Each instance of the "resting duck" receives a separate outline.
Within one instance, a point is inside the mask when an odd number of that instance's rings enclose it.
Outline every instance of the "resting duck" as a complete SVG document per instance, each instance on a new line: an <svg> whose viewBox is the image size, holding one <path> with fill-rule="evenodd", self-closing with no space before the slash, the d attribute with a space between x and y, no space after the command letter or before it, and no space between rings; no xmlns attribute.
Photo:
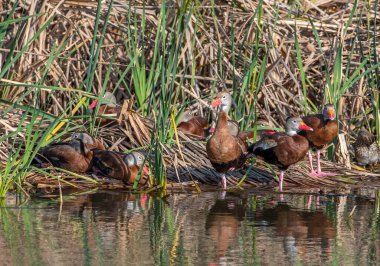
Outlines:
<svg viewBox="0 0 380 266"><path fill-rule="evenodd" d="M209 160L217 172L221 174L221 181L223 189L226 189L226 179L225 175L227 171L241 167L245 161L245 154L247 151L247 146L245 142L237 136L231 134L228 125L228 112L232 103L232 96L227 92L220 92L211 104L212 107L220 106L220 112L219 112L215 131L211 138L207 142L206 149Z"/></svg>
<svg viewBox="0 0 380 266"><path fill-rule="evenodd" d="M143 164L145 159L144 155L138 152L132 152L126 155L121 153L110 151L94 150L93 163L93 172L99 172L104 176L116 179L121 180L126 184L133 184L137 177L139 170ZM142 169L142 173L148 176L149 172L148 167L144 165ZM147 180L141 177L140 182L141 185L145 184Z"/></svg>
<svg viewBox="0 0 380 266"><path fill-rule="evenodd" d="M279 187L280 192L282 191L283 185L284 174L288 167L298 162L304 158L309 149L309 143L306 138L297 134L300 130L312 131L313 129L304 123L301 118L291 117L286 120L285 129L285 133L281 132L266 135L259 141L255 143L248 148L249 153L259 156L266 162L278 166L280 170Z"/></svg>
<svg viewBox="0 0 380 266"><path fill-rule="evenodd" d="M178 124L177 129L182 132L184 132L187 136L196 138L197 139L203 139L207 136L205 131L209 126L208 120L206 118L199 116L193 116L190 112L186 111L183 116L180 123Z"/></svg>
<svg viewBox="0 0 380 266"><path fill-rule="evenodd" d="M121 107L117 105L116 97L110 92L106 91L102 99L100 99L100 105L98 111L96 120L96 124L102 126L109 125L113 125L116 119L120 116L121 108ZM98 104L98 100L93 101L89 106L89 112L92 114Z"/></svg>
<svg viewBox="0 0 380 266"><path fill-rule="evenodd" d="M333 176L336 174L321 171L320 160L320 151L325 145L330 143L337 136L338 130L338 125L336 120L335 122L336 114L334 105L330 104L324 105L323 114L310 115L301 118L309 127L313 128L313 131L301 132L301 135L307 138L310 144L310 147L317 150L317 169L318 170L314 171L311 152L309 152L310 172L311 175L322 177L325 176Z"/></svg>
<svg viewBox="0 0 380 266"><path fill-rule="evenodd" d="M105 148L101 141L100 141L97 139L95 139L87 133L82 132L80 133L74 133L72 136L72 140L77 139L81 139L87 149L91 150L96 149L105 150Z"/></svg>
<svg viewBox="0 0 380 266"><path fill-rule="evenodd" d="M90 169L92 165L92 159L93 155L92 151L87 148L82 139L76 138L68 142L52 144L42 149L41 153L43 157L49 161L53 166L65 169L72 172L79 173L84 173Z"/></svg>
<svg viewBox="0 0 380 266"><path fill-rule="evenodd" d="M364 128L362 128L359 132L356 140L354 144L352 145L355 159L359 164L364 166L371 165L375 164L380 161L380 150L376 142L376 139L374 135Z"/></svg>

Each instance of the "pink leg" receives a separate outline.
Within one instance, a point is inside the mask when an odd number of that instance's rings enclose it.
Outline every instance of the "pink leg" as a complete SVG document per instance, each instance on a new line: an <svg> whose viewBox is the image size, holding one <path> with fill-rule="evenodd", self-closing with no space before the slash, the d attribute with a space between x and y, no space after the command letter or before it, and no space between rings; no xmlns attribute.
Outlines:
<svg viewBox="0 0 380 266"><path fill-rule="evenodd" d="M280 171L279 184L279 191L282 192L283 186L284 172L285 171Z"/></svg>
<svg viewBox="0 0 380 266"><path fill-rule="evenodd" d="M309 150L308 154L310 166L310 173L311 175L315 175L317 173L314 171L313 164L312 152Z"/></svg>
<svg viewBox="0 0 380 266"><path fill-rule="evenodd" d="M226 177L224 172L221 177L221 178L222 187L225 191L227 187L226 182Z"/></svg>
<svg viewBox="0 0 380 266"><path fill-rule="evenodd" d="M333 176L337 175L335 173L323 172L321 171L320 160L320 150L317 150L317 169L316 176L321 177L329 176Z"/></svg>
<svg viewBox="0 0 380 266"><path fill-rule="evenodd" d="M310 209L311 207L312 199L312 195L310 195L308 196L307 209Z"/></svg>

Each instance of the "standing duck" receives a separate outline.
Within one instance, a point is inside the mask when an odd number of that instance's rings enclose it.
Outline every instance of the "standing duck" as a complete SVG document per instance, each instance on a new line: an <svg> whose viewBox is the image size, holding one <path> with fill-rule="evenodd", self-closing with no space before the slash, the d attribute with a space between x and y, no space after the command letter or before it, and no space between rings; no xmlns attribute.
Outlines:
<svg viewBox="0 0 380 266"><path fill-rule="evenodd" d="M139 170L143 164L145 159L144 155L138 152L132 152L125 155L117 152L109 151L98 150L94 150L93 163L93 170L100 173L105 176L116 179L121 180L126 184L133 184L137 177ZM144 165L142 169L142 174L149 175L148 167ZM139 183L144 185L146 182L142 177Z"/></svg>
<svg viewBox="0 0 380 266"><path fill-rule="evenodd" d="M198 139L203 139L207 136L205 131L209 126L208 120L206 118L199 116L192 116L190 112L186 111L183 116L180 123L178 124L177 129L182 132L184 132L187 136L192 137Z"/></svg>
<svg viewBox="0 0 380 266"><path fill-rule="evenodd" d="M74 133L72 136L72 140L77 139L81 139L87 149L91 150L96 149L105 150L105 148L103 144L102 144L100 140L94 138L88 134L84 132L79 132L81 133Z"/></svg>
<svg viewBox="0 0 380 266"><path fill-rule="evenodd" d="M354 144L352 145L355 159L361 165L365 166L375 164L380 161L380 150L376 142L376 139L374 135L364 128L362 128L359 132L356 140Z"/></svg>
<svg viewBox="0 0 380 266"><path fill-rule="evenodd" d="M310 172L311 175L322 177L325 176L333 176L336 174L321 171L320 160L320 151L325 145L330 143L337 136L338 130L338 125L335 120L336 116L334 105L330 104L325 104L322 114L310 115L302 118L305 123L310 127L313 128L313 131L301 132L301 135L306 137L310 143L310 147L317 150L317 169L318 170L314 171L311 152L309 152Z"/></svg>
<svg viewBox="0 0 380 266"><path fill-rule="evenodd" d="M96 120L96 124L102 126L109 125L113 125L115 121L114 120L118 118L120 116L121 108L121 107L117 105L116 97L110 92L106 91L102 99L100 99L100 105L98 111ZM95 109L98 104L98 100L93 101L89 106L89 110L91 114L93 113Z"/></svg>
<svg viewBox="0 0 380 266"><path fill-rule="evenodd" d="M211 163L217 172L221 174L222 187L226 190L226 179L225 175L227 171L241 167L245 161L245 154L247 151L247 146L245 142L237 136L231 134L228 125L228 112L232 103L232 96L227 92L220 92L211 104L212 107L220 106L220 109L214 134L212 136L208 141L206 147L206 152Z"/></svg>
<svg viewBox="0 0 380 266"><path fill-rule="evenodd" d="M291 117L286 120L285 129L285 133L281 132L266 135L259 141L255 143L248 148L249 153L259 156L266 162L278 166L280 170L279 187L280 192L282 192L284 174L288 167L298 162L304 158L309 149L309 143L306 138L297 134L300 130L312 131L313 129L304 123L301 118Z"/></svg>
<svg viewBox="0 0 380 266"><path fill-rule="evenodd" d="M86 147L82 139L78 138L73 139L69 142L58 143L52 144L42 149L42 156L50 162L53 166L65 169L72 172L79 173L84 173L91 168L92 162L93 152Z"/></svg>

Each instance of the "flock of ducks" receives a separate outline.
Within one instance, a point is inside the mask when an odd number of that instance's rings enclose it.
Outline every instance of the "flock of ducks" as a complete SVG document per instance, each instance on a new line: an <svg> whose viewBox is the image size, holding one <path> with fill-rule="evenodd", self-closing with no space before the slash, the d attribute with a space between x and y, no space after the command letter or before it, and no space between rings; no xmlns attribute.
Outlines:
<svg viewBox="0 0 380 266"><path fill-rule="evenodd" d="M279 190L282 191L285 172L290 166L302 160L308 152L310 165L310 175L321 177L335 175L334 173L322 172L320 162L320 151L337 136L338 128L334 106L330 104L325 105L322 113L303 117L289 117L285 124L285 132L277 132L273 130L262 130L258 132L258 141L250 146L247 145L247 140L254 137L252 131L239 132L239 127L236 121L229 120L228 114L232 104L232 96L227 92L219 92L209 107L219 109L215 128L209 129L211 136L207 139L206 150L208 158L215 169L220 175L222 188L227 189L226 172L243 167L248 158L255 156L270 164L276 165L280 169L279 184ZM52 144L42 149L39 156L53 165L73 172L82 173L90 171L112 178L121 180L127 184L133 184L140 171L142 177L138 184L145 184L149 175L149 170L145 163L145 158L143 154L138 152L133 152L126 154L105 150L103 144L86 133L74 133L69 142ZM374 164L380 160L380 152L373 135L364 129L359 132L356 142L352 146L352 152L359 163L363 165ZM196 139L204 139L208 136L205 130L209 124L206 118L185 114L178 126L178 130ZM90 110L98 109L98 114L119 117L121 108L116 105L116 99L112 93L107 92L101 104L96 101L89 106ZM317 166L314 170L311 150L316 150ZM102 125L113 123L106 118L98 118L97 122Z"/></svg>

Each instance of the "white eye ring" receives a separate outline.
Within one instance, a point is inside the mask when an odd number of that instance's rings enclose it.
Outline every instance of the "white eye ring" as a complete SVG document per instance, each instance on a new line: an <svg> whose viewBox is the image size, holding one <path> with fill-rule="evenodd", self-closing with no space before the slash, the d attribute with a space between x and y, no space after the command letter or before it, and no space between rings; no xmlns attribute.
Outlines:
<svg viewBox="0 0 380 266"><path fill-rule="evenodd" d="M221 97L224 99L227 97L225 95Z"/></svg>
<svg viewBox="0 0 380 266"><path fill-rule="evenodd" d="M137 159L142 160L142 157L140 156L137 157L139 158Z"/></svg>
<svg viewBox="0 0 380 266"><path fill-rule="evenodd" d="M296 123L298 122L295 120L293 120L294 125Z"/></svg>

